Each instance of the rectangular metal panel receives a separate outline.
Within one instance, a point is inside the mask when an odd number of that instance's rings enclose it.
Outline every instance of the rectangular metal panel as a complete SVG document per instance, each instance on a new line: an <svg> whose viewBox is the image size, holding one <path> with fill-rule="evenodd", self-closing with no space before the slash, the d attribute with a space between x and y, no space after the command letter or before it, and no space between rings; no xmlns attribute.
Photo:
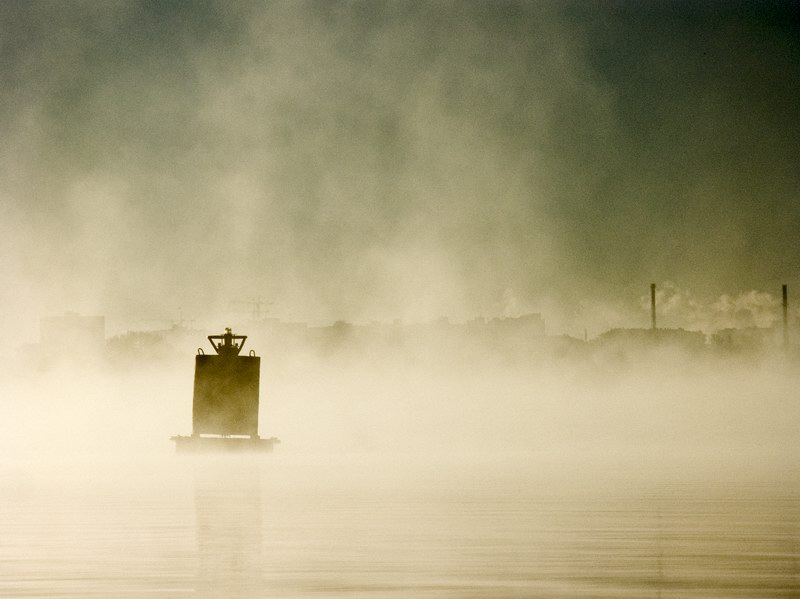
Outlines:
<svg viewBox="0 0 800 599"><path fill-rule="evenodd" d="M260 357L245 356L196 355L193 407L193 434L244 435L258 435L259 389Z"/></svg>

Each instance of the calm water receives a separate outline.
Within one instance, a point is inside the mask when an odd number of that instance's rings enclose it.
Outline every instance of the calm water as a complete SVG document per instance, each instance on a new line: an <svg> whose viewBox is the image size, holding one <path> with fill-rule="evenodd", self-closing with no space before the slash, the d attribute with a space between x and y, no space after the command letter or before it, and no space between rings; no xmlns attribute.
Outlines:
<svg viewBox="0 0 800 599"><path fill-rule="evenodd" d="M545 460L529 456L433 459L403 456L289 456L279 453L256 460L189 459L168 455L140 460L84 459L7 464L0 467L0 595L8 597L125 597L129 596L278 597L800 597L800 480L791 465L778 463L769 468L638 464Z"/></svg>

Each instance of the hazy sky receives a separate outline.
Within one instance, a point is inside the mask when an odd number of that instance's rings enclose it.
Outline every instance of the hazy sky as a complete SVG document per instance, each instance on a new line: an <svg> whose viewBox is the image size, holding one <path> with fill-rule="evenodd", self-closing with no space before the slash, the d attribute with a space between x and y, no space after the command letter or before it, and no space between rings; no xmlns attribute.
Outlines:
<svg viewBox="0 0 800 599"><path fill-rule="evenodd" d="M273 301L276 316L305 320L465 317L535 309L554 319L613 323L619 304L637 307L650 282L670 281L703 299L755 289L775 291L783 281L800 290L800 95L800 4L754 2L227 2L2 2L0 8L0 323L6 331L38 326L38 316L68 311L133 317L203 316L231 309L230 301L260 295ZM648 324L633 312L629 324Z"/></svg>

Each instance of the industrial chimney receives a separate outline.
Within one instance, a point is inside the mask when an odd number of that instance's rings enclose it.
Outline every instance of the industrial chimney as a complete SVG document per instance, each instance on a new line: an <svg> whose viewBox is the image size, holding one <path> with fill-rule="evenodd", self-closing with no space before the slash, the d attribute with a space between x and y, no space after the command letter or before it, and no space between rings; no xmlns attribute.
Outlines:
<svg viewBox="0 0 800 599"><path fill-rule="evenodd" d="M783 343L784 347L788 347L788 288L786 284L782 284L782 303L783 325Z"/></svg>
<svg viewBox="0 0 800 599"><path fill-rule="evenodd" d="M656 330L656 287L655 283L650 284L651 298L651 326L652 330Z"/></svg>

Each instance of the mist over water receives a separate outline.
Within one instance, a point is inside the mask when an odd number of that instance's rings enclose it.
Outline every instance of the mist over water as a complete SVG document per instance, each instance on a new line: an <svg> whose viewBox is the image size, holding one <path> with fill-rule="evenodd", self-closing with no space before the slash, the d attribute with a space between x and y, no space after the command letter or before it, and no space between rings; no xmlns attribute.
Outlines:
<svg viewBox="0 0 800 599"><path fill-rule="evenodd" d="M0 392L0 596L7 597L642 597L795 597L800 595L800 400L797 245L800 55L797 6L790 2L739 2L725 5L564 2L8 2L0 5ZM272 455L178 456L169 437L192 433L193 356L207 337L233 325L262 360L259 434L282 439ZM650 332L648 283L657 281L658 330ZM784 335L781 283L791 290Z"/></svg>
<svg viewBox="0 0 800 599"><path fill-rule="evenodd" d="M6 374L3 379L3 444L0 525L2 529L0 591L7 596L134 596L138 594L263 597L506 597L510 596L597 597L791 597L798 593L799 498L797 372L785 354L700 358L675 350L636 348L622 360L615 351L513 363L487 348L443 355L407 347L393 353L364 353L343 347L322 357L310 351L263 356L260 433L283 439L271 455L177 456L168 436L191 431L192 354L148 367L66 366L50 371Z"/></svg>
<svg viewBox="0 0 800 599"><path fill-rule="evenodd" d="M0 326L31 341L39 316L72 310L130 321L181 318L226 319L236 301L262 295L278 318L314 323L502 315L507 305L546 313L551 332L598 334L612 326L633 326L631 315L646 281L670 281L708 305L721 296L797 285L797 248L789 241L800 224L796 195L798 53L796 8L789 2L744 2L726 6L603 6L581 2L293 3L223 2L41 3L3 6L0 54L0 204L3 216Z"/></svg>
<svg viewBox="0 0 800 599"><path fill-rule="evenodd" d="M792 455L798 450L794 437L800 411L795 395L800 379L795 353L766 348L731 354L707 349L630 339L588 342L554 337L530 337L522 346L505 337L493 340L469 334L462 338L436 333L387 346L379 339L346 338L333 347L291 346L256 338L252 345L262 360L259 434L284 439L281 451L323 453L361 452L446 453L659 453L713 452ZM188 332L184 346L154 346L119 361L108 356L95 362L68 360L36 368L19 359L3 372L2 383L5 456L60 456L89 453L126 456L170 452L169 436L191 432L191 405L194 371L192 347L204 341L202 331Z"/></svg>

